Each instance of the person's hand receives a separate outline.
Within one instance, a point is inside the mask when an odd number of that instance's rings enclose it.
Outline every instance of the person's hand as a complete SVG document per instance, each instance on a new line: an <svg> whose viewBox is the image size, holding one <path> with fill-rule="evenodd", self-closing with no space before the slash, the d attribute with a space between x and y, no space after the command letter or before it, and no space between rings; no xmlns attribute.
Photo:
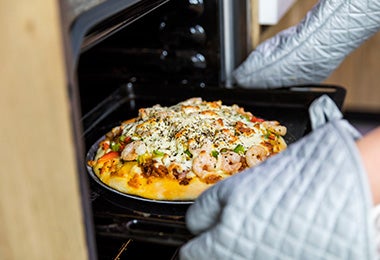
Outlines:
<svg viewBox="0 0 380 260"><path fill-rule="evenodd" d="M284 151L268 159L261 164L218 183L203 193L189 209L186 215L186 222L188 229L197 236L180 248L180 259L314 259L373 259L374 246L369 219L369 212L372 206L372 202L367 179L355 141L361 135L344 119L336 119L319 127L303 138L292 144ZM320 99L319 107L328 107L328 99Z"/></svg>
<svg viewBox="0 0 380 260"><path fill-rule="evenodd" d="M380 29L380 1L373 0L365 1L333 0L335 1L321 0L307 15L300 23L278 34L259 45L239 67L233 73L238 85L249 88L267 88L314 83L318 83L326 79L348 54Z"/></svg>
<svg viewBox="0 0 380 260"><path fill-rule="evenodd" d="M362 138L358 140L357 145L361 155L365 169L366 169L369 181L371 188L373 200L375 205L380 204L380 127L378 127L371 131Z"/></svg>
<svg viewBox="0 0 380 260"><path fill-rule="evenodd" d="M202 194L189 209L186 215L186 222L189 230L197 236L182 247L180 251L180 259L266 259L372 259L372 240L368 214L372 206L365 174L355 149L355 144L347 129L347 122L343 121L338 123L331 123L313 133L299 142L292 145L285 151L271 158L254 168L238 174L217 184Z"/></svg>

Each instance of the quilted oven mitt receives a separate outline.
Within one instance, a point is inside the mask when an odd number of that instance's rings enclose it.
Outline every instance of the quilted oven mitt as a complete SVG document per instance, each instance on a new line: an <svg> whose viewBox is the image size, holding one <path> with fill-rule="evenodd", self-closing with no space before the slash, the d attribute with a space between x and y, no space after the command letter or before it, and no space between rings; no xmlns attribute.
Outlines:
<svg viewBox="0 0 380 260"><path fill-rule="evenodd" d="M180 259L266 259L303 259L375 259L375 249L373 227L369 217L372 204L368 183L354 140L361 136L346 120L336 117L342 115L327 96L323 96L312 104L310 108L315 128L309 135L290 145L286 150L255 167L233 176L217 184L203 193L189 209L186 215L186 222L189 230L197 236L180 248ZM323 122L327 115L330 122Z"/></svg>
<svg viewBox="0 0 380 260"><path fill-rule="evenodd" d="M330 75L333 70L338 66L347 55L380 29L380 0L321 0L306 16L300 23L283 31L259 45L233 73L239 86L254 88L271 88L279 86L296 85L321 82Z"/></svg>

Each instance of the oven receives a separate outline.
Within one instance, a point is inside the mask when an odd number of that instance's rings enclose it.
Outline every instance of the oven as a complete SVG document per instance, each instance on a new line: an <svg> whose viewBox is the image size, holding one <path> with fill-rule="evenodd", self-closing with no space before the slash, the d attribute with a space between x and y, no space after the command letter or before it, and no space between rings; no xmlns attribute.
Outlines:
<svg viewBox="0 0 380 260"><path fill-rule="evenodd" d="M247 56L252 49L251 36L251 0L232 1L222 0L155 0L125 1L107 0L108 1L66 2L63 7L68 34L67 41L67 62L71 101L76 117L78 152L78 164L81 169L80 179L88 242L92 257L99 259L144 259L153 255L160 259L176 259L178 248L193 236L185 228L185 211L191 203L169 203L130 199L105 188L87 173L86 162L93 153L94 143L113 127L122 121L136 116L139 108L157 104L171 105L192 97L201 97L207 100L222 100L226 105L238 104L260 117L278 120L289 129L285 140L290 144L310 131L308 108L312 101L324 94L329 95L340 108L344 104L345 90L341 86L320 85L295 86L270 90L242 89L235 85L231 73Z"/></svg>

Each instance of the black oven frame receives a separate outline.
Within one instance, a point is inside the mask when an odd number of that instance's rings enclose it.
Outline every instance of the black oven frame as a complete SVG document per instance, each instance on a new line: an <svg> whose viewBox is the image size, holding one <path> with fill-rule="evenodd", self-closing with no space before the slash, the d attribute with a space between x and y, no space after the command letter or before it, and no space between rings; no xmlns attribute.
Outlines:
<svg viewBox="0 0 380 260"><path fill-rule="evenodd" d="M72 111L73 129L76 146L77 167L79 174L79 179L83 209L83 216L90 259L98 259L97 252L96 229L93 209L91 205L91 189L87 175L82 173L86 172L85 163L85 155L92 140L90 129L97 127L97 116L105 116L104 110L112 114L115 107L110 110L107 98L112 98L113 93L91 111L83 115L81 109L81 100L77 72L80 55L139 19L170 1L171 0L131 0L127 1L113 0L108 0L95 6L79 15L72 21L65 18L65 14L62 15L66 56L66 63L69 93ZM116 90L127 96L131 95L135 102L143 93L139 95L139 91L149 91L150 95L158 94L165 89L171 93L179 92L186 93L183 97L193 95L197 95L212 98L212 97L231 100L231 96L237 96L246 103L249 96L255 94L258 98L255 102L261 103L283 105L287 107L297 106L305 112L309 104L316 98L324 94L330 95L335 101L338 107L342 107L345 95L344 89L338 86L315 85L301 86L272 90L248 90L240 89L234 86L227 74L244 58L244 53L230 54L223 58L222 85L211 86L203 89L198 87L187 87L179 90L174 86L159 86L154 88L132 81L126 82ZM305 121L301 132L297 133L297 137L308 132L308 122ZM226 44L221 44L221 48L233 48L233 43L230 42ZM177 97L172 96L170 102L179 101ZM223 37L232 37L223 30ZM67 6L62 2L62 10L66 10ZM249 49L244 42L245 52ZM220 3L227 5L227 0ZM232 19L228 15L223 18ZM229 59L228 66L225 64ZM291 101L297 103L292 105ZM168 237L170 242L172 237Z"/></svg>
<svg viewBox="0 0 380 260"><path fill-rule="evenodd" d="M85 160L83 155L85 154L85 147L83 139L83 134L82 115L77 74L78 61L81 53L95 44L107 38L113 34L161 6L171 0L106 0L79 11L75 11L76 7L69 1L61 0L60 2L62 35L65 58L68 94L70 102L71 112L73 138L76 145L76 162L77 172L81 173L85 172ZM78 179L81 198L83 217L83 224L85 229L88 252L89 259L98 259L95 229L93 218L93 211L91 206L90 189L87 176L83 174L78 174Z"/></svg>

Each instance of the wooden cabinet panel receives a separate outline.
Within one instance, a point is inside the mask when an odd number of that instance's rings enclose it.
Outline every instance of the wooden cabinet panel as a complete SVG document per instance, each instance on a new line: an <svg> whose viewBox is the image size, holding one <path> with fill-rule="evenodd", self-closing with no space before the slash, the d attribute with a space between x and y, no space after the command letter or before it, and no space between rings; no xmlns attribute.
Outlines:
<svg viewBox="0 0 380 260"><path fill-rule="evenodd" d="M0 143L1 147L0 156L1 173L0 190L0 259L50 259L88 259L76 164L75 152L70 115L71 111L68 94L59 16L58 1L52 0L17 0L17 1L0 1L0 29L1 33L0 50L1 63L0 76L1 93L0 98L0 121L1 126Z"/></svg>
<svg viewBox="0 0 380 260"><path fill-rule="evenodd" d="M328 83L339 84L347 88L347 96L345 104L346 109L358 111L380 113L380 33L378 33L366 42L347 57L341 65L332 74L326 81Z"/></svg>
<svg viewBox="0 0 380 260"><path fill-rule="evenodd" d="M341 85L347 89L347 97L343 108L349 110L380 113L380 32L379 32L348 56L343 62L325 81L325 83ZM316 0L299 0L294 5L277 25L261 28L260 42L274 35L282 30L298 23L305 15L318 1Z"/></svg>

